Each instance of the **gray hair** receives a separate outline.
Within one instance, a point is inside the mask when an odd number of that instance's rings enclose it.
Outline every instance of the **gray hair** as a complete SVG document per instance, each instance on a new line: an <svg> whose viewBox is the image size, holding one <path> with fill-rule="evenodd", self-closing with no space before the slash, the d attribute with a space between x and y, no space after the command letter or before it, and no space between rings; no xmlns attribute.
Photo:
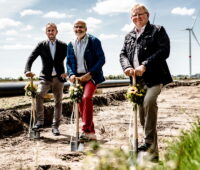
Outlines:
<svg viewBox="0 0 200 170"><path fill-rule="evenodd" d="M74 25L78 23L80 23L84 25L85 27L86 28L87 28L87 24L86 24L85 20L81 19L77 19L76 21L75 19Z"/></svg>
<svg viewBox="0 0 200 170"><path fill-rule="evenodd" d="M146 9L145 5L141 4L136 4L132 7L131 12L132 12L136 9L143 9L147 14L149 17L149 12L147 8Z"/></svg>

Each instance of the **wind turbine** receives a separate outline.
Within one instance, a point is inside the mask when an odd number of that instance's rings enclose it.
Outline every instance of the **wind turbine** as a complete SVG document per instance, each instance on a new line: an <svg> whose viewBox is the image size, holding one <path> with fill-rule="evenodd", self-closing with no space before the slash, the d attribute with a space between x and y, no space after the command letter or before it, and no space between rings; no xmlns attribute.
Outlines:
<svg viewBox="0 0 200 170"><path fill-rule="evenodd" d="M192 71L192 61L191 56L192 58L191 51L191 36L192 34L195 39L198 45L200 46L200 44L193 30L195 24L200 13L199 13L196 18L191 28L186 28L185 31L186 29L189 33L189 76L191 79Z"/></svg>

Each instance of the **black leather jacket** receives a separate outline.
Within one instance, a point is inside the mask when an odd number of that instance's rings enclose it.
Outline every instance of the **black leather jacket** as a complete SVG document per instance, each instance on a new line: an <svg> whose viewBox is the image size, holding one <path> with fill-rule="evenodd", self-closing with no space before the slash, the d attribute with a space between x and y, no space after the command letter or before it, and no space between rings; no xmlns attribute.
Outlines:
<svg viewBox="0 0 200 170"><path fill-rule="evenodd" d="M142 77L144 80L145 84L149 87L154 86L152 85L162 84L164 85L169 83L172 82L172 78L170 74L169 69L167 65L166 60L169 56L170 48L170 43L169 38L165 30L162 26L159 26L153 25L148 22L146 26L144 31L138 39L136 45L136 32L133 30L129 33L126 35L123 47L120 54L120 62L123 70L127 69L128 68L134 68L133 63L134 52L137 44L138 52L138 58L140 66L141 64L146 66L146 70L143 75Z"/></svg>

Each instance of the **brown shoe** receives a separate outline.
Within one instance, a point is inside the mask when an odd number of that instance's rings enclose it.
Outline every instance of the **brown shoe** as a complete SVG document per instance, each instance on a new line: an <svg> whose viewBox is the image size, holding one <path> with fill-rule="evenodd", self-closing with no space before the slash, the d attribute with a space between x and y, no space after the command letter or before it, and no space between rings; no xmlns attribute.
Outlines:
<svg viewBox="0 0 200 170"><path fill-rule="evenodd" d="M80 140L83 141L88 141L97 140L96 137L95 133L87 133L83 132L80 137Z"/></svg>

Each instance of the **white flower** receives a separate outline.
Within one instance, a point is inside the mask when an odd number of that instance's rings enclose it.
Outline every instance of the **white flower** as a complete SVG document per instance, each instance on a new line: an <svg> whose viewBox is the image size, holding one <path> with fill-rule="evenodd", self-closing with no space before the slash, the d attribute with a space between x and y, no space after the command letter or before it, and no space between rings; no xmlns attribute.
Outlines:
<svg viewBox="0 0 200 170"><path fill-rule="evenodd" d="M31 90L30 92L29 90L27 93L28 96L31 96L32 94Z"/></svg>

